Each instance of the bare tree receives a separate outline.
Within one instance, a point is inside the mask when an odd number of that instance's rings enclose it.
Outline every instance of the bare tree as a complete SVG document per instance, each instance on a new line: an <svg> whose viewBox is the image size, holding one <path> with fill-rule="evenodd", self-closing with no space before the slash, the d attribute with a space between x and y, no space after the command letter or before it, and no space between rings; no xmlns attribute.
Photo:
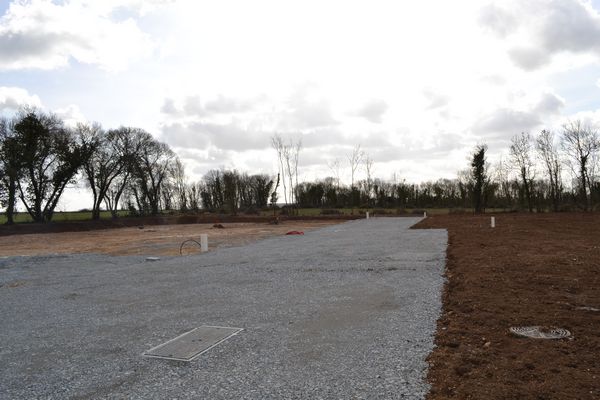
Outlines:
<svg viewBox="0 0 600 400"><path fill-rule="evenodd" d="M229 210L232 215L237 215L237 211L239 200L239 189L240 177L237 171L229 171L225 170L222 172L223 188L223 192L224 204Z"/></svg>
<svg viewBox="0 0 600 400"><path fill-rule="evenodd" d="M591 155L588 171L589 178L590 200L592 206L600 200L600 151L596 151Z"/></svg>
<svg viewBox="0 0 600 400"><path fill-rule="evenodd" d="M130 183L140 212L150 212L151 216L159 214L163 186L170 177L171 167L173 161L175 157L174 153L167 144L156 141L148 132L142 132L141 137L142 142L139 153L134 160L133 167L133 174L134 180Z"/></svg>
<svg viewBox="0 0 600 400"><path fill-rule="evenodd" d="M119 177L127 167L127 162L118 141L118 133L113 130L105 132L98 123L92 124L78 124L76 128L77 137L81 144L91 143L96 148L92 155L83 166L84 171L88 186L91 188L93 196L92 215L92 219L96 220L100 218L100 208L102 203L105 199L113 181Z"/></svg>
<svg viewBox="0 0 600 400"><path fill-rule="evenodd" d="M110 183L103 198L107 209L110 210L112 217L116 218L118 214L119 205L126 188L130 182L133 172L135 161L147 137L146 132L139 128L125 127L121 127L107 132L108 138L115 151L115 157L121 160L122 166L120 173L113 178Z"/></svg>
<svg viewBox="0 0 600 400"><path fill-rule="evenodd" d="M351 173L351 189L354 189L355 174L364 156L364 154L361 148L360 143L353 148L351 153L346 156L350 165Z"/></svg>
<svg viewBox="0 0 600 400"><path fill-rule="evenodd" d="M335 158L335 159L327 164L330 169L332 172L335 179L336 187L336 188L339 192L340 186L340 178L341 162L339 158Z"/></svg>
<svg viewBox="0 0 600 400"><path fill-rule="evenodd" d="M600 147L597 131L593 128L584 124L579 120L567 123L563 126L562 147L568 158L569 165L578 180L579 191L584 210L588 209L589 202L590 182L590 176L589 172L590 162L598 151Z"/></svg>
<svg viewBox="0 0 600 400"><path fill-rule="evenodd" d="M495 181L497 182L500 193L500 195L506 200L502 203L510 205L512 203L512 199L510 187L511 186L510 169L510 165L501 157L496 164L494 169Z"/></svg>
<svg viewBox="0 0 600 400"><path fill-rule="evenodd" d="M289 181L289 185L288 189L290 202L294 204L297 202L296 195L296 188L298 181L298 165L299 153L301 149L301 140L298 140L295 144L291 139L288 144L284 145L284 150L283 154L285 162L286 169L286 173Z"/></svg>
<svg viewBox="0 0 600 400"><path fill-rule="evenodd" d="M547 130L542 130L536 141L536 147L538 154L544 165L549 182L550 188L550 195L553 209L555 212L559 210L559 206L562 193L562 188L561 163L557 147L556 147L553 133Z"/></svg>
<svg viewBox="0 0 600 400"><path fill-rule="evenodd" d="M292 162L294 175L295 179L294 188L294 194L296 205L297 203L297 196L296 189L298 186L298 172L299 156L302 146L302 140L301 138L297 140L297 142L293 144L292 151Z"/></svg>
<svg viewBox="0 0 600 400"><path fill-rule="evenodd" d="M222 176L222 172L218 170L209 170L204 176L199 189L203 208L213 211L222 209L224 205L223 187Z"/></svg>
<svg viewBox="0 0 600 400"><path fill-rule="evenodd" d="M278 158L280 175L284 193L284 200L286 204L291 203L295 203L296 199L296 188L298 184L298 170L299 156L302 146L301 138L295 142L290 139L286 144L280 135L276 135L271 138L272 147L276 150Z"/></svg>
<svg viewBox="0 0 600 400"><path fill-rule="evenodd" d="M287 151L286 146L283 141L282 137L276 133L271 139L271 145L275 150L277 154L278 161L279 167L279 175L281 176L281 180L283 187L284 197L284 201L286 205L288 202L287 198L286 173L284 165L285 165L285 154Z"/></svg>
<svg viewBox="0 0 600 400"><path fill-rule="evenodd" d="M280 182L280 176L278 173L276 182L274 186L273 191L270 196L270 206L272 207L273 211L273 218L274 216L276 222L279 222L276 218L276 207L278 196L278 189Z"/></svg>
<svg viewBox="0 0 600 400"><path fill-rule="evenodd" d="M370 203L371 199L373 184L373 166L374 162L372 158L368 154L364 153L363 162L366 174L366 183L365 187L367 198L368 203Z"/></svg>
<svg viewBox="0 0 600 400"><path fill-rule="evenodd" d="M187 195L189 207L190 210L194 211L198 211L201 206L201 199L200 195L201 191L201 183L197 182L195 183L191 183L187 185L187 191L188 195Z"/></svg>
<svg viewBox="0 0 600 400"><path fill-rule="evenodd" d="M177 202L177 206L178 210L183 212L187 211L190 207L189 200L189 194L187 180L185 173L185 169L179 158L175 156L175 160L172 164L172 170L171 174L173 178L174 189Z"/></svg>
<svg viewBox="0 0 600 400"><path fill-rule="evenodd" d="M530 133L522 133L519 135L515 135L512 139L512 143L510 147L510 153L513 163L518 170L520 178L522 183L529 212L533 212L532 193L532 185L534 177L534 164L531 158L531 151L532 149Z"/></svg>

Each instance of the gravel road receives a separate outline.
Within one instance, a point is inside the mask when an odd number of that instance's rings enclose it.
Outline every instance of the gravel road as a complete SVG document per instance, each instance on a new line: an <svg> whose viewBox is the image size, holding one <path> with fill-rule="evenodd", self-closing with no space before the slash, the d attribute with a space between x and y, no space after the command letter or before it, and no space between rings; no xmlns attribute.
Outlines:
<svg viewBox="0 0 600 400"><path fill-rule="evenodd" d="M299 236L275 237L241 247L227 248L197 256L164 258L151 263L144 257L114 257L102 255L79 255L0 258L0 399L37 398L184 399L370 399L423 398L429 387L425 381L426 357L432 349L435 324L440 313L447 234L444 230L408 230L419 218L375 218L334 225ZM245 330L188 363L143 357L143 352L200 325L239 327Z"/></svg>

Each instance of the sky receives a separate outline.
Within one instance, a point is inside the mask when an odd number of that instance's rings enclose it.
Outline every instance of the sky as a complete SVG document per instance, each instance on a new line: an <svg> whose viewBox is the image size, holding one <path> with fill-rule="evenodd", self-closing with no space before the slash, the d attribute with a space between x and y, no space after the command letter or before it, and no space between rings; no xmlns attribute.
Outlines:
<svg viewBox="0 0 600 400"><path fill-rule="evenodd" d="M108 129L124 125L143 128L172 147L184 163L190 180L198 180L211 168L234 168L251 173L277 174L276 155L269 142L274 133L303 144L298 164L300 179L313 180L333 175L328 165L339 159L344 180L350 181L349 153L358 144L374 162L374 175L386 179L404 179L413 182L455 177L458 170L467 168L469 155L476 144L487 144L491 163L507 153L511 137L522 132L538 133L543 128L558 132L567 120L582 119L593 125L600 122L600 0L456 1L290 1L112 0L12 1L0 0L0 115L11 116L20 105L29 104L59 114L68 124L96 121ZM59 209L89 208L84 188L71 188ZM357 179L364 178L364 171L358 171Z"/></svg>

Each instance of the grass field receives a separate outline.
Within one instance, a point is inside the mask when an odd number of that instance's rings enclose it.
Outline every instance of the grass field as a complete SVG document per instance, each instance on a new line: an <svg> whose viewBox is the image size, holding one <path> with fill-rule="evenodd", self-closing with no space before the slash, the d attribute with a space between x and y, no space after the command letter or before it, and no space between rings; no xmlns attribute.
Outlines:
<svg viewBox="0 0 600 400"><path fill-rule="evenodd" d="M412 209L408 208L401 211L394 208L385 209L377 208L335 208L342 215L361 215L368 211L371 216L380 214L389 215L422 215L422 212L427 212L428 215L443 215L450 214L451 210L447 208L424 208ZM55 212L52 222L87 221L91 220L91 211L68 211L66 212ZM331 215L333 214L322 213L324 209L318 208L300 208L297 215L302 216L312 216ZM32 220L29 214L25 212L20 212L15 214L15 223L30 223ZM101 211L101 219L110 219L111 216L109 211ZM453 212L473 213L473 209L454 209ZM0 224L6 224L6 217L4 213L0 213ZM268 216L272 215L272 211L261 211L260 216ZM129 215L128 211L120 210L119 216L124 217ZM491 209L486 211L489 213L504 211L500 209ZM164 214L172 215L176 212L164 212ZM241 211L237 214L244 215ZM277 210L280 216L281 210Z"/></svg>
<svg viewBox="0 0 600 400"><path fill-rule="evenodd" d="M57 222L78 221L82 221L91 220L91 211L74 211L72 212L57 212L54 214L53 221ZM27 223L32 222L31 216L25 212L20 212L15 214L14 219L16 223ZM101 211L101 219L110 219L111 215L109 211ZM3 212L0 216L0 224L6 223L6 216ZM125 216L128 214L127 211L119 211L119 216Z"/></svg>

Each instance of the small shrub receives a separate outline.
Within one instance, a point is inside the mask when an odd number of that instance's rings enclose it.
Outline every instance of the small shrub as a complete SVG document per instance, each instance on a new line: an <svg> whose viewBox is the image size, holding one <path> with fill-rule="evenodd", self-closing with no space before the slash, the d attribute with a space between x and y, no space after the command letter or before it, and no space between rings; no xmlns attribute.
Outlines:
<svg viewBox="0 0 600 400"><path fill-rule="evenodd" d="M260 215L260 210L253 206L251 206L244 210L244 214L247 215Z"/></svg>
<svg viewBox="0 0 600 400"><path fill-rule="evenodd" d="M344 214L340 211L342 210L334 209L322 209L320 212L321 215L339 215Z"/></svg>
<svg viewBox="0 0 600 400"><path fill-rule="evenodd" d="M286 205L281 207L281 215L287 216L291 216L296 215L296 211L294 207L295 206Z"/></svg>
<svg viewBox="0 0 600 400"><path fill-rule="evenodd" d="M376 208L378 209L373 209L373 215L386 215L390 213L386 210L381 208Z"/></svg>

